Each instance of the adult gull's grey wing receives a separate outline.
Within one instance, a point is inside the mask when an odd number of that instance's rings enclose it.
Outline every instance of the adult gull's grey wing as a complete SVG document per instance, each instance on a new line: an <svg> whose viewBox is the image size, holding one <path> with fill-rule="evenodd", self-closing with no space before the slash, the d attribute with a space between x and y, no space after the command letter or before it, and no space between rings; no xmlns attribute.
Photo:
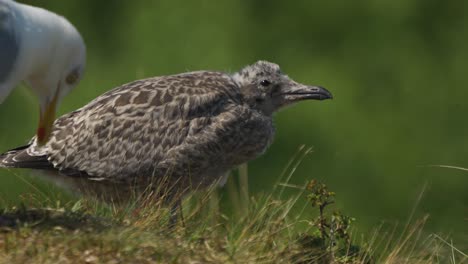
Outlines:
<svg viewBox="0 0 468 264"><path fill-rule="evenodd" d="M9 81L10 75L13 71L17 57L18 57L19 49L20 42L18 34L16 34L14 23L15 12L11 5L8 1L0 0L0 104L12 88L7 82Z"/></svg>

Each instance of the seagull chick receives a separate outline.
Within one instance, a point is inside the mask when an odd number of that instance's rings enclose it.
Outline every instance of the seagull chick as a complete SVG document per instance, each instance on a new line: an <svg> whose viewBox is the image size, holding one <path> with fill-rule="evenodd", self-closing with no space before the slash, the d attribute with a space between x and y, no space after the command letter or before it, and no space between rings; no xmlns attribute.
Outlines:
<svg viewBox="0 0 468 264"><path fill-rule="evenodd" d="M39 145L36 137L28 144L0 155L0 167L38 169L59 172L53 179L78 191L85 191L105 186L146 186L153 180L165 179L172 187L173 191L179 193L216 184L224 184L229 171L239 165L254 159L263 153L272 142L274 135L273 114L286 106L305 100L323 100L332 98L332 94L323 87L305 85L294 81L284 74L276 64L264 61L259 61L233 74L210 71L198 71L135 81L110 90L76 111L63 115L55 121L49 141L44 145ZM107 190L101 189L101 195L106 195Z"/></svg>
<svg viewBox="0 0 468 264"><path fill-rule="evenodd" d="M49 137L55 116L56 109L62 98L77 85L82 76L85 66L86 50L84 42L76 28L65 18L47 10L23 4L10 0L0 0L0 104L4 101L13 88L17 86L20 82L25 81L39 100L40 108L40 115L37 133L38 144L44 144Z"/></svg>

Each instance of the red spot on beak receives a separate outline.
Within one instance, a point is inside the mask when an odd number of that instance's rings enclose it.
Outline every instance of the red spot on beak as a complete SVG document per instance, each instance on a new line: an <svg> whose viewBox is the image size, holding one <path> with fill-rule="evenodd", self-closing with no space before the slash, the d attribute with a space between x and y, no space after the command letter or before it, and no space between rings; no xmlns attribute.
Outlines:
<svg viewBox="0 0 468 264"><path fill-rule="evenodd" d="M38 127L37 132L37 138L39 142L43 142L45 137L45 128L43 127Z"/></svg>

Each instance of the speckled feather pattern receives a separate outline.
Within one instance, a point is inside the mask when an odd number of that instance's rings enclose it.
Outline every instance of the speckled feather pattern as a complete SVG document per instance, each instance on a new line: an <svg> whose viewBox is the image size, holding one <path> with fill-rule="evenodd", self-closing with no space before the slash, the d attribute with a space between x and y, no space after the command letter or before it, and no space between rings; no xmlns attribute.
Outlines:
<svg viewBox="0 0 468 264"><path fill-rule="evenodd" d="M181 183L181 188L186 188L188 183L198 186L206 186L221 178L227 171L263 153L272 140L274 133L274 129L271 116L266 116L244 104L239 88L229 75L217 72L200 71L170 76L159 77L136 81L114 89L100 96L81 109L65 115L56 120L51 137L46 146L38 147L35 143L28 149L29 155L46 155L48 160L62 173L73 176L80 176L116 182L133 182L156 176L167 176Z"/></svg>

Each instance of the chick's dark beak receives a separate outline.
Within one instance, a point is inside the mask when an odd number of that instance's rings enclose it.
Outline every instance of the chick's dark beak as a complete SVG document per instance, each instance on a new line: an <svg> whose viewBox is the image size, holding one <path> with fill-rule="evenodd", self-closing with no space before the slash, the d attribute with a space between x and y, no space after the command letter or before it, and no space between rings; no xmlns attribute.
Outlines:
<svg viewBox="0 0 468 264"><path fill-rule="evenodd" d="M302 100L306 100L310 99L319 100L333 99L333 95L326 89L320 86L309 86L294 82L289 86L287 90L282 93L286 98L286 99L295 101Z"/></svg>

